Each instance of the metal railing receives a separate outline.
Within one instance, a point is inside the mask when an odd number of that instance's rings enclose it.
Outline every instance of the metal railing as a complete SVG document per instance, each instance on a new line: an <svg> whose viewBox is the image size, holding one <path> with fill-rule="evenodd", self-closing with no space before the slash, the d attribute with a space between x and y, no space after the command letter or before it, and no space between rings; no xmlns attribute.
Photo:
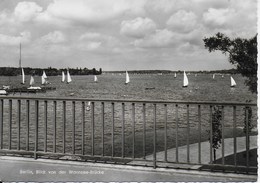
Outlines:
<svg viewBox="0 0 260 183"><path fill-rule="evenodd" d="M0 101L0 153L32 155L35 159L39 157L48 158L53 158L114 163L159 167L197 168L201 170L206 167L212 170L220 167L224 170L231 169L239 172L241 168L248 174L251 169L255 170L257 166L251 163L251 150L255 148L254 139L258 133L250 130L257 125L257 105L253 103L223 102L172 101L120 100L73 98L49 98L17 97L1 96ZM213 120L215 105L219 108L221 114L219 120L217 148L214 146L216 133ZM245 162L241 164L238 157L240 151L245 151ZM226 156L233 155L232 163L226 161Z"/></svg>

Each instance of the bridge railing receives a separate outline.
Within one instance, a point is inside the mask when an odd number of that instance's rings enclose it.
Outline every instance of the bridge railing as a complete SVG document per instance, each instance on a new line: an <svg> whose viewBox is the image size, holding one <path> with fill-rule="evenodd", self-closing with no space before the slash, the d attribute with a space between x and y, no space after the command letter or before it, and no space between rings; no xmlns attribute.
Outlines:
<svg viewBox="0 0 260 183"><path fill-rule="evenodd" d="M251 169L255 170L257 166L252 161L252 149L256 148L256 132L253 127L257 127L257 105L253 103L223 102L183 101L112 100L104 99L71 98L23 97L1 96L0 101L0 145L1 153L31 155L36 159L40 157L102 162L109 162L158 167L186 167L203 169L203 167L231 169L235 171L242 169L248 173ZM245 154L243 163L240 156L241 151ZM232 155L231 163L229 156Z"/></svg>

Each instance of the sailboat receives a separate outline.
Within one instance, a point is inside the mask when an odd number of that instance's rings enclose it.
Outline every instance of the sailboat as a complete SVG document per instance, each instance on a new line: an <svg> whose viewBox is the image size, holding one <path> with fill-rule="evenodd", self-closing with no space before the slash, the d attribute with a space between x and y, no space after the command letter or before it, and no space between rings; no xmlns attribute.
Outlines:
<svg viewBox="0 0 260 183"><path fill-rule="evenodd" d="M91 103L90 100L87 104L87 106L86 110L89 111L91 108Z"/></svg>
<svg viewBox="0 0 260 183"><path fill-rule="evenodd" d="M71 77L69 73L69 70L67 70L67 84L71 82L72 81Z"/></svg>
<svg viewBox="0 0 260 183"><path fill-rule="evenodd" d="M42 85L48 84L47 83L45 78L42 74L41 78L42 82Z"/></svg>
<svg viewBox="0 0 260 183"><path fill-rule="evenodd" d="M37 90L41 90L41 87L33 86L35 83L34 78L35 77L31 76L30 81L30 87L27 89Z"/></svg>
<svg viewBox="0 0 260 183"><path fill-rule="evenodd" d="M96 75L94 75L94 82L98 82L98 79Z"/></svg>
<svg viewBox="0 0 260 183"><path fill-rule="evenodd" d="M213 74L212 78L215 79L215 74Z"/></svg>
<svg viewBox="0 0 260 183"><path fill-rule="evenodd" d="M62 72L62 81L60 82L65 82L65 75L63 70Z"/></svg>
<svg viewBox="0 0 260 183"><path fill-rule="evenodd" d="M231 77L231 87L235 87L236 85L236 83L232 76Z"/></svg>
<svg viewBox="0 0 260 183"><path fill-rule="evenodd" d="M25 84L25 78L24 69L22 67L22 80L21 84Z"/></svg>
<svg viewBox="0 0 260 183"><path fill-rule="evenodd" d="M184 76L183 83L183 87L187 87L189 82L188 83L188 78L184 70Z"/></svg>
<svg viewBox="0 0 260 183"><path fill-rule="evenodd" d="M30 81L30 86L34 85L35 83L33 76L31 76Z"/></svg>
<svg viewBox="0 0 260 183"><path fill-rule="evenodd" d="M41 78L42 80L42 85L44 85L48 83L47 81L47 77L45 71L43 71L43 74Z"/></svg>
<svg viewBox="0 0 260 183"><path fill-rule="evenodd" d="M7 95L8 94L6 90L4 89L0 89L0 95Z"/></svg>
<svg viewBox="0 0 260 183"><path fill-rule="evenodd" d="M130 80L127 70L126 73L126 79L125 84L127 84L131 81Z"/></svg>
<svg viewBox="0 0 260 183"><path fill-rule="evenodd" d="M43 71L43 75L41 75L45 78L43 79L47 79L47 76L44 70Z"/></svg>
<svg viewBox="0 0 260 183"><path fill-rule="evenodd" d="M174 77L175 79L177 76L175 72Z"/></svg>

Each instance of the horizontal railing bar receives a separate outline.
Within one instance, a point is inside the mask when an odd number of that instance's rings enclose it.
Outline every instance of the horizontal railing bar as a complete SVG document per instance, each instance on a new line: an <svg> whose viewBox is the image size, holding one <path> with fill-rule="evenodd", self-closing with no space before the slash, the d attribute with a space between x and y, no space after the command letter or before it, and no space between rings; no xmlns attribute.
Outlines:
<svg viewBox="0 0 260 183"><path fill-rule="evenodd" d="M168 162L158 160L157 163L175 164L176 165L180 164L184 165L185 164L194 165L198 165L205 166L203 165L222 167L241 168L247 168L256 169L259 167L249 166L250 167L244 166L239 165L237 166L233 165L229 165L225 164L226 165L218 164L211 165L209 164L203 164L193 163L179 162L177 163L173 161L166 161ZM111 159L111 158L111 156L94 155L96 156L77 154L65 153L54 153L50 152L36 151L37 155L48 155L67 156L76 156L90 158L106 158ZM19 152L21 154L29 154L33 155L35 153L34 151L16 150L1 149L0 152L1 153L17 153L18 156ZM112 159L119 160L129 160L130 163L133 159L130 157L120 158L122 157L113 157ZM152 163L153 161L152 159L150 160L145 159L141 158L136 158L135 161L149 162ZM98 161L100 160L95 160ZM126 164L128 163L127 161ZM119 161L118 163L120 163Z"/></svg>
<svg viewBox="0 0 260 183"><path fill-rule="evenodd" d="M90 98L76 98L58 97L60 98L54 97L34 97L16 96L0 96L0 99L14 99L33 100L48 100L65 101L63 100L70 101L87 101L106 102L116 102L143 103L154 103L171 104L169 103L176 104L195 104L214 105L225 105L248 106L257 106L257 103L253 102L254 103L238 102L230 102L222 101L224 102L210 101L186 101L164 100L140 100L120 99L110 99Z"/></svg>

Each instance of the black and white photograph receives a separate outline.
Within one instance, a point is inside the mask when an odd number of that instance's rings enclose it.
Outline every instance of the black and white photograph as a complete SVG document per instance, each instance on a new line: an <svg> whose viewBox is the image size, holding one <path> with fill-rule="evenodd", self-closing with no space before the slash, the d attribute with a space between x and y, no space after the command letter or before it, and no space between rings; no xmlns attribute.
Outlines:
<svg viewBox="0 0 260 183"><path fill-rule="evenodd" d="M258 0L0 0L0 182L258 182L258 145L257 70Z"/></svg>

